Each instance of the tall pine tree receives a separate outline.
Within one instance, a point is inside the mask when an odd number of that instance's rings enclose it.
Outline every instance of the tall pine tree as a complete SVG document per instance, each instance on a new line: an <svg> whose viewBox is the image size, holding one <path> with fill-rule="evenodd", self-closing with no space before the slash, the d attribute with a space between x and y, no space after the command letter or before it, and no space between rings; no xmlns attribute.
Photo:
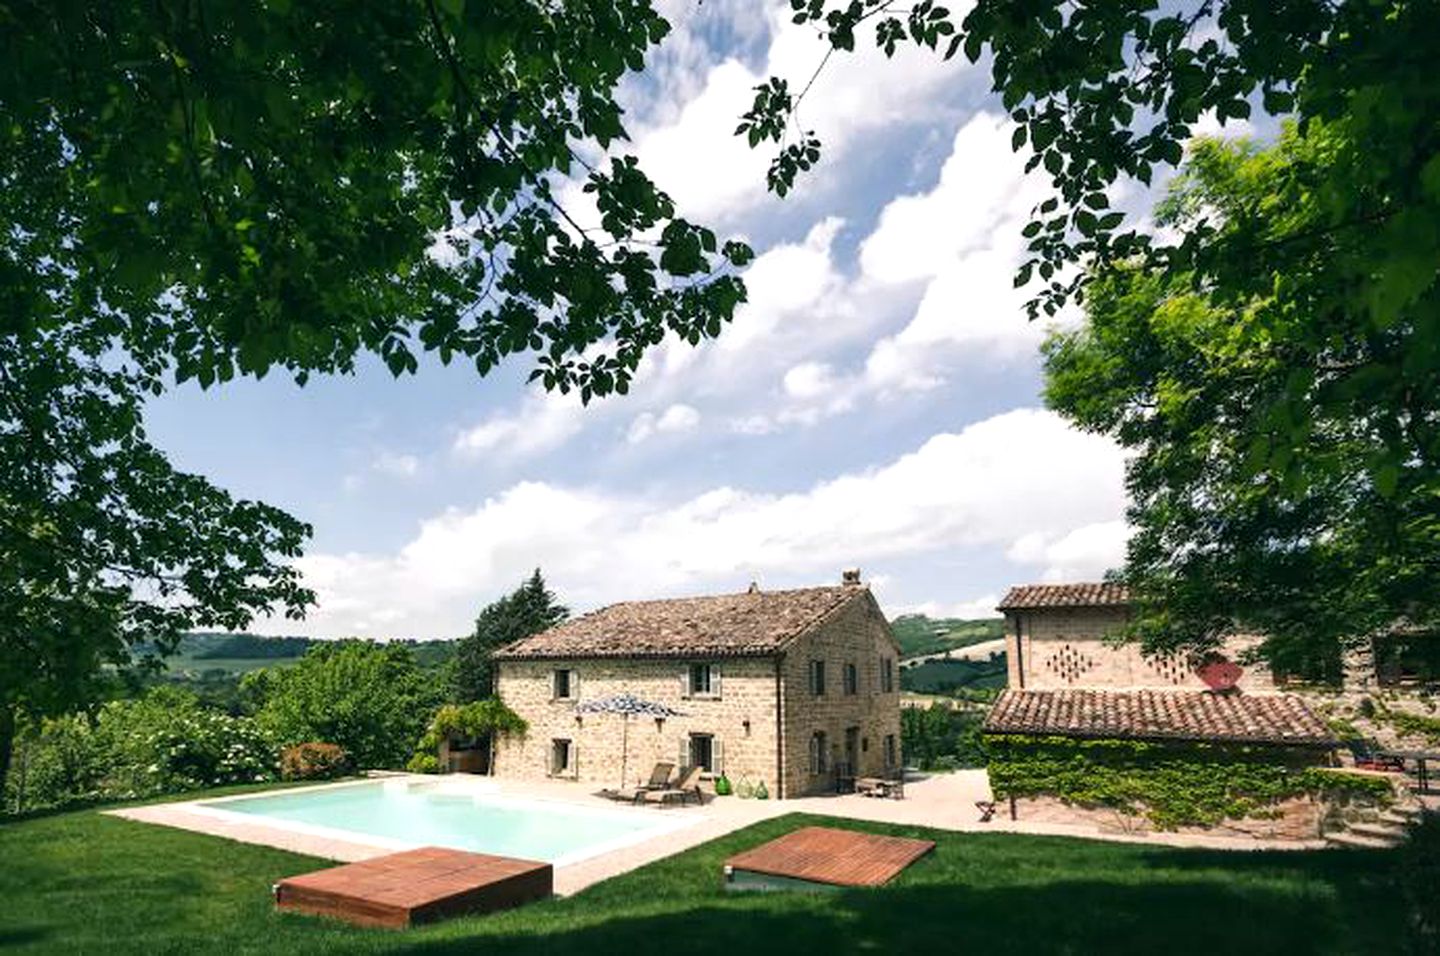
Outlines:
<svg viewBox="0 0 1440 956"><path fill-rule="evenodd" d="M541 570L537 567L530 577L515 590L484 607L477 616L474 632L459 641L451 673L450 696L460 704L482 699L494 694L494 674L492 655L500 647L555 626L568 618L569 611L546 585Z"/></svg>

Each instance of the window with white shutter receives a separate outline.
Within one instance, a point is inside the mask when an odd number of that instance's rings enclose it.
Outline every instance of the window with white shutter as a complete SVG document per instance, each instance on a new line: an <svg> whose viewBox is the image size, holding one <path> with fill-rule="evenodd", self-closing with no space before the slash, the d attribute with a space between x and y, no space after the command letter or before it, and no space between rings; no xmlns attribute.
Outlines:
<svg viewBox="0 0 1440 956"><path fill-rule="evenodd" d="M579 698L579 676L577 671L569 669L557 669L552 672L552 700L573 700Z"/></svg>

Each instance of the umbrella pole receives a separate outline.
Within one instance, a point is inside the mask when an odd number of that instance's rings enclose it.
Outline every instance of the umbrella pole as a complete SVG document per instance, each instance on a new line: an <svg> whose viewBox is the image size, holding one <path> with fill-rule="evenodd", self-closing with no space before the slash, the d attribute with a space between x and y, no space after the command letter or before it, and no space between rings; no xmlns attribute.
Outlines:
<svg viewBox="0 0 1440 956"><path fill-rule="evenodd" d="M627 765L628 761L628 733L629 713L622 716L622 762L620 788L624 790Z"/></svg>

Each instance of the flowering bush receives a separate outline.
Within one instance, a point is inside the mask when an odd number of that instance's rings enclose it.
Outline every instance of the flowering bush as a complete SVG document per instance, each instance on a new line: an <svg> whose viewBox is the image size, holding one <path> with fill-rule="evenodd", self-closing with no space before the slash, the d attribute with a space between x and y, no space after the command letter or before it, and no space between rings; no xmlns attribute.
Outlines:
<svg viewBox="0 0 1440 956"><path fill-rule="evenodd" d="M351 769L350 758L343 748L335 744L319 742L307 742L282 748L280 755L280 776L286 780L326 779L343 775Z"/></svg>
<svg viewBox="0 0 1440 956"><path fill-rule="evenodd" d="M17 812L99 800L137 798L213 786L274 779L274 747L252 720L205 708L193 694L164 686L152 688L139 698L108 702L94 714L72 714L23 728L16 742L2 811Z"/></svg>
<svg viewBox="0 0 1440 956"><path fill-rule="evenodd" d="M252 720L202 708L194 695L164 687L153 689L139 699L110 702L100 709L95 733L110 751L112 764L105 782L105 795L113 797L138 797L234 783L267 781L274 778L274 749Z"/></svg>

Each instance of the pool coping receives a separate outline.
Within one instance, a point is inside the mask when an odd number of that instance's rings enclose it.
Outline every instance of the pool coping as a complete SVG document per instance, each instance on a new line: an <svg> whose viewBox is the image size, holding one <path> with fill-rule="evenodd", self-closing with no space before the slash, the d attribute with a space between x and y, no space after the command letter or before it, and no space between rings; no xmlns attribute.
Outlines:
<svg viewBox="0 0 1440 956"><path fill-rule="evenodd" d="M489 778L388 773L360 779L105 810L100 812L133 821L176 828L343 862L354 862L427 845L343 829L227 810L222 805L233 801L376 784L420 786L529 806L539 803L561 804L566 812L600 816L647 815L655 826L601 842L553 861L556 894L569 895L595 883L774 815L764 804L754 805L754 814L716 814L699 807L661 809L653 806L597 805L593 794L551 794L533 786Z"/></svg>
<svg viewBox="0 0 1440 956"><path fill-rule="evenodd" d="M702 815L657 815L654 809L623 806L596 806L534 795L522 796L504 793L504 788L495 780L407 775L338 782L324 785L256 792L183 802L186 811L239 825L253 823L328 840L352 842L391 852L411 850L433 845L475 853L494 853L484 848L427 843L253 813L225 810L223 804L366 786L393 787L474 799L475 804L530 809L537 804L553 804L572 816L615 819L648 816L646 828L590 844L582 849L543 861L559 869L693 826L708 818Z"/></svg>

